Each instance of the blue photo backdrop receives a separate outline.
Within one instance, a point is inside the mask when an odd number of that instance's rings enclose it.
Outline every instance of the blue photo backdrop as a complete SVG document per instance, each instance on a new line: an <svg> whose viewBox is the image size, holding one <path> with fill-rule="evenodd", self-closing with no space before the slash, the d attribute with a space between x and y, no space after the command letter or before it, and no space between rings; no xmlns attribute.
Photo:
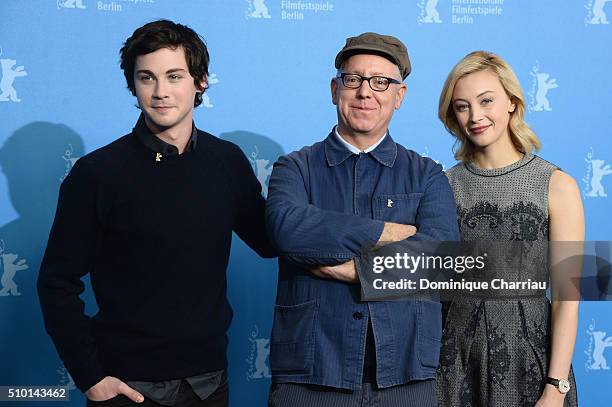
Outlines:
<svg viewBox="0 0 612 407"><path fill-rule="evenodd" d="M0 385L70 385L71 402L57 405L83 405L83 396L76 390L43 327L35 283L55 208L59 185L79 157L129 132L139 115L118 65L120 46L137 26L164 17L190 26L204 37L211 53L210 86L202 106L195 110L195 121L200 128L237 143L250 160L264 190L276 157L324 138L337 120L329 89L335 55L348 37L368 30L397 36L407 44L413 67L404 104L395 115L390 130L396 141L449 167L453 166L452 140L436 117L438 96L445 77L454 64L469 51L481 49L497 52L513 66L525 91L529 108L527 119L543 142L542 156L571 174L582 188L589 240L611 240L612 178L612 52L612 5L606 0L329 0L325 1L253 0L9 0L0 2L0 169ZM261 259L235 238L229 268L229 297L236 314L229 335L231 406L265 406L270 381L269 340L276 283L276 261ZM574 361L579 397L583 406L609 405L608 388L612 380L612 303L582 303ZM91 289L84 293L88 313L96 312Z"/></svg>

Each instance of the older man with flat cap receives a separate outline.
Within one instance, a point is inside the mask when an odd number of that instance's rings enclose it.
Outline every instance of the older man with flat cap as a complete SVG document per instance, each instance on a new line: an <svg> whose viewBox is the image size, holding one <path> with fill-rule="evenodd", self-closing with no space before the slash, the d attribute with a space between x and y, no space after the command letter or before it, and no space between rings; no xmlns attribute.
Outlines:
<svg viewBox="0 0 612 407"><path fill-rule="evenodd" d="M435 374L438 363L441 332L440 303L420 300L366 302L360 299L359 258L362 246L410 239L446 241L459 239L453 195L441 166L396 143L387 128L395 110L399 109L406 93L405 79L412 70L406 48L398 38L374 33L366 33L348 39L334 61L338 73L331 81L332 102L336 106L338 123L324 140L280 158L275 165L270 181L266 213L268 229L280 255L277 297L271 341L270 361L273 377L269 406L313 407L338 406L436 406ZM404 138L411 134L404 129Z"/></svg>

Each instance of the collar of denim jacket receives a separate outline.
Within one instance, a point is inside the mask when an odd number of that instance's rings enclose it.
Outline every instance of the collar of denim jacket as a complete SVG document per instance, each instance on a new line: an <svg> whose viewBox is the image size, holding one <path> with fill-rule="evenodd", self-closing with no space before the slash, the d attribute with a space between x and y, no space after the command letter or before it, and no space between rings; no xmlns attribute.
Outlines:
<svg viewBox="0 0 612 407"><path fill-rule="evenodd" d="M334 127L325 141L325 152L328 165L333 166L339 165L354 153L349 150L336 135ZM388 131L386 135L382 140L378 146L368 153L381 164L388 167L393 167L397 154L397 146L391 137L390 133Z"/></svg>

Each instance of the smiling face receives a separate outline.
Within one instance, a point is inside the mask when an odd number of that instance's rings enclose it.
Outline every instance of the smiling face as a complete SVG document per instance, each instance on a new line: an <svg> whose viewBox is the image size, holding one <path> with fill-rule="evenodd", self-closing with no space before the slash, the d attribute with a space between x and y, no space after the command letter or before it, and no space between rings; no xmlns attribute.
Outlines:
<svg viewBox="0 0 612 407"><path fill-rule="evenodd" d="M512 145L508 127L510 116L516 107L507 94L496 74L489 70L484 70L466 75L457 81L453 91L452 102L453 110L458 123L464 133L477 149L482 149L500 143Z"/></svg>
<svg viewBox="0 0 612 407"><path fill-rule="evenodd" d="M344 137L352 138L361 137L374 142L385 134L394 111L400 107L407 87L403 84L391 84L386 91L378 92L371 89L366 80L356 89L349 89L344 87L340 79L332 79L331 90L333 103L337 106L338 124L338 132ZM402 80L397 66L385 58L377 55L359 54L353 56L346 60L342 67L342 72L353 73L366 77L381 76Z"/></svg>
<svg viewBox="0 0 612 407"><path fill-rule="evenodd" d="M192 114L196 92L202 91L205 85L203 81L199 89L195 87L194 79L189 72L183 47L177 47L176 49L162 48L150 53L138 56L135 63L134 73L135 91L138 103L144 115L147 126L155 133L178 130L191 133Z"/></svg>

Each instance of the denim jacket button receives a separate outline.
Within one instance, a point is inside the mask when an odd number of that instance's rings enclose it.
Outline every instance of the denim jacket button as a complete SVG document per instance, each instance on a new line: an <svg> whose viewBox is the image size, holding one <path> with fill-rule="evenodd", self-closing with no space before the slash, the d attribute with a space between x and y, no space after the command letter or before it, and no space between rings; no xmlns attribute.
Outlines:
<svg viewBox="0 0 612 407"><path fill-rule="evenodd" d="M353 314L353 318L356 320L361 320L363 318L363 314L360 312L356 312Z"/></svg>

